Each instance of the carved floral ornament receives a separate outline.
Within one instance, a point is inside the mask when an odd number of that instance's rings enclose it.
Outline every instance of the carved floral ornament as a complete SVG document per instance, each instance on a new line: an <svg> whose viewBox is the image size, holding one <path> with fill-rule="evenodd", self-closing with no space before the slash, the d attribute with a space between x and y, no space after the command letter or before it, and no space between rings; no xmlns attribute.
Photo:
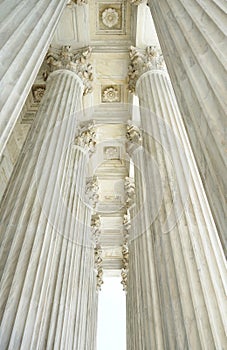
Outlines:
<svg viewBox="0 0 227 350"><path fill-rule="evenodd" d="M119 91L113 87L109 87L105 89L102 94L102 101L104 102L108 102L110 103L115 102L119 102Z"/></svg>
<svg viewBox="0 0 227 350"><path fill-rule="evenodd" d="M60 50L50 47L46 57L50 72L60 69L66 69L75 72L81 79L83 83L84 87L84 95L92 91L91 83L93 79L93 75L92 68L91 64L86 61L90 58L91 54L91 48L87 47L79 50L74 50L72 51L70 46L63 46Z"/></svg>
<svg viewBox="0 0 227 350"><path fill-rule="evenodd" d="M144 73L150 70L165 70L165 65L163 57L161 51L158 47L154 46L148 46L145 51L145 52L140 50L135 47L131 46L129 55L131 60L131 63L128 68L128 88L131 93L135 92L136 83L139 77Z"/></svg>
<svg viewBox="0 0 227 350"><path fill-rule="evenodd" d="M119 20L119 16L117 10L113 8L106 8L102 13L102 21L105 26L109 28L111 28L115 26L118 22Z"/></svg>

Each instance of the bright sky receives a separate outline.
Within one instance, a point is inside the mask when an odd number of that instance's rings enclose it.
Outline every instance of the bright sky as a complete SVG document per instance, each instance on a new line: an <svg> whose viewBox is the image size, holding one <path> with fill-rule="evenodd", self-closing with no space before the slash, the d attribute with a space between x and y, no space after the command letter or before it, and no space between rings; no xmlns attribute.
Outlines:
<svg viewBox="0 0 227 350"><path fill-rule="evenodd" d="M123 292L122 287L121 281L120 277L109 277L104 275L104 284L102 285L102 289L99 293L98 325L97 342L97 350L126 350L126 301L125 292Z"/></svg>

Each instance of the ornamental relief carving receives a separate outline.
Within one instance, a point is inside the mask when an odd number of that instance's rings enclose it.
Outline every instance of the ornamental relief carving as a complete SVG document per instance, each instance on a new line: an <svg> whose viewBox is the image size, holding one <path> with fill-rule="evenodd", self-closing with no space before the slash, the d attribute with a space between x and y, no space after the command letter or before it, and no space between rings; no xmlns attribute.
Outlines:
<svg viewBox="0 0 227 350"><path fill-rule="evenodd" d="M111 86L112 87L107 87L103 90L102 95L102 102L107 103L105 102L109 103L120 102L120 93L119 88L118 88Z"/></svg>
<svg viewBox="0 0 227 350"><path fill-rule="evenodd" d="M46 87L45 85L38 85L34 84L32 88L32 94L34 99L34 103L40 103L42 99L42 98L44 95Z"/></svg>
<svg viewBox="0 0 227 350"><path fill-rule="evenodd" d="M142 144L142 134L140 128L135 125L134 125L130 122L128 122L126 132L126 137L127 139L130 143L134 143L140 145Z"/></svg>
<svg viewBox="0 0 227 350"><path fill-rule="evenodd" d="M139 77L144 73L150 70L165 70L165 66L164 59L162 55L161 51L158 47L154 46L148 46L145 51L141 51L135 47L131 46L129 55L131 60L131 63L128 68L128 88L131 93L135 92L136 83Z"/></svg>
<svg viewBox="0 0 227 350"><path fill-rule="evenodd" d="M124 188L125 190L125 205L126 209L128 209L134 204L135 198L135 186L134 179L130 178L131 177L126 177L125 180Z"/></svg>
<svg viewBox="0 0 227 350"><path fill-rule="evenodd" d="M96 133L94 127L94 122L89 121L89 122L86 123L86 126L79 130L79 134L75 137L75 145L76 145L82 148L86 151L88 151L89 156L90 156L95 152L96 148Z"/></svg>
<svg viewBox="0 0 227 350"><path fill-rule="evenodd" d="M109 28L111 28L118 24L119 19L119 15L116 9L112 8L106 8L102 13L102 20L103 24Z"/></svg>
<svg viewBox="0 0 227 350"><path fill-rule="evenodd" d="M95 208L97 204L99 199L98 190L99 190L98 181L96 176L94 176L87 179L86 184L85 193L87 201L91 206L93 209Z"/></svg>
<svg viewBox="0 0 227 350"><path fill-rule="evenodd" d="M91 55L91 48L87 47L79 50L71 50L71 48L68 44L67 46L63 46L60 50L50 47L46 57L47 63L49 67L49 71L52 72L59 69L66 69L75 72L81 79L83 83L84 87L84 95L92 91L92 87L91 83L93 80L93 72L91 64L87 61Z"/></svg>
<svg viewBox="0 0 227 350"><path fill-rule="evenodd" d="M129 230L131 226L130 223L130 217L128 213L124 215L123 222L124 229L123 236L122 255L122 260L121 279L122 277L121 283L123 286L123 290L127 293L128 278L129 266Z"/></svg>
<svg viewBox="0 0 227 350"><path fill-rule="evenodd" d="M97 20L96 33L99 34L124 34L125 32L125 20L124 22L126 8L125 3L115 2L111 3L105 2L98 2L97 5Z"/></svg>

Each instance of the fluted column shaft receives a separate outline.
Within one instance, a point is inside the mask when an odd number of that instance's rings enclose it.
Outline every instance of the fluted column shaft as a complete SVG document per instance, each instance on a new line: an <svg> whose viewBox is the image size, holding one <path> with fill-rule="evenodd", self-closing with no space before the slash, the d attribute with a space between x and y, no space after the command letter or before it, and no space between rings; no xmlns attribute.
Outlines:
<svg viewBox="0 0 227 350"><path fill-rule="evenodd" d="M223 246L226 252L227 243L226 226L226 203L227 183L225 175L226 169L226 138L227 122L226 113L227 109L225 80L226 80L226 27L226 14L227 6L225 2L208 0L209 1L189 0L166 0L162 1L152 0L148 1L155 24L159 39L183 119L185 124L200 173Z"/></svg>
<svg viewBox="0 0 227 350"><path fill-rule="evenodd" d="M83 193L85 186L87 151L74 143L76 127L81 104L81 99L84 88L82 81L77 74L66 69L60 69L50 74L47 83L47 89L19 160L18 165L8 187L8 191L1 207L1 255L0 324L0 341L2 349L17 349L21 348L40 349L95 349L94 329L96 314L96 282L93 270L94 263L93 248L90 243L89 230L91 213L83 203ZM87 339L93 339L88 345Z"/></svg>
<svg viewBox="0 0 227 350"><path fill-rule="evenodd" d="M137 281L141 281L139 288L149 281L157 281L157 285L161 314L164 349L206 349L221 348L225 347L224 312L226 308L224 279L226 275L225 261L218 236L191 151L169 79L165 70L154 69L141 75L136 84L136 92L140 100L141 124L144 131L143 144L145 151L149 153L153 161L146 161L143 170L146 186L143 196L147 198L145 204L150 218L151 230L149 234L153 236L146 240L146 244L150 247L150 259L149 274L145 273L147 267L146 254L142 250L139 272L141 276L133 276ZM143 298L139 320L154 332L154 323L151 318L144 318L143 308L150 310L150 315L154 315L154 309L148 303L148 299ZM150 342L150 348L163 349L163 345L154 345ZM156 168L160 171L161 184L157 175ZM142 345L139 349L146 349L146 346ZM138 240L144 239L142 233ZM145 244L143 249L148 249ZM148 281L144 282L147 277Z"/></svg>
<svg viewBox="0 0 227 350"><path fill-rule="evenodd" d="M0 58L1 62L0 73L0 79L1 83L0 94L0 155L1 155L30 89L40 67L50 43L53 34L61 14L67 2L66 0L33 0L26 2L17 0L11 1L2 1L0 7L0 29L1 33L0 40Z"/></svg>
<svg viewBox="0 0 227 350"><path fill-rule="evenodd" d="M164 349L164 345L162 325L160 299L158 289L158 283L155 264L153 237L150 225L149 210L147 207L147 196L151 201L150 193L147 194L146 190L145 181L146 167L149 160L142 146L136 143L135 147L128 145L129 154L134 164L135 190L135 205L131 211L131 220L129 252L129 271L126 303L127 317L127 350L144 349Z"/></svg>

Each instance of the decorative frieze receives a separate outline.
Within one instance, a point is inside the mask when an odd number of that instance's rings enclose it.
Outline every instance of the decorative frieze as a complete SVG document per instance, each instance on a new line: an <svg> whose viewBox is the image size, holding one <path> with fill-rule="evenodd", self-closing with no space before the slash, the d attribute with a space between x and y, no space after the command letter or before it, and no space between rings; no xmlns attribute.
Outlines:
<svg viewBox="0 0 227 350"><path fill-rule="evenodd" d="M57 49L50 47L46 57L48 66L49 66L50 72L60 69L66 69L75 72L81 79L84 85L84 95L92 91L92 87L91 83L93 79L93 75L92 68L91 64L87 62L91 55L91 48L89 47L77 50L71 50L71 47L67 45L62 47L61 49Z"/></svg>
<svg viewBox="0 0 227 350"><path fill-rule="evenodd" d="M89 155L91 155L95 152L96 148L96 133L94 127L94 122L88 121L85 126L79 130L79 134L76 136L75 140L75 144L80 147L84 149L86 151L88 151Z"/></svg>
<svg viewBox="0 0 227 350"><path fill-rule="evenodd" d="M129 65L128 72L128 88L131 93L135 92L135 89L136 83L138 79L141 75L147 71L152 70L161 70L165 69L165 66L163 57L161 51L158 47L154 46L148 46L145 51L145 52L140 50L135 47L131 46L129 55L131 60L131 64Z"/></svg>

